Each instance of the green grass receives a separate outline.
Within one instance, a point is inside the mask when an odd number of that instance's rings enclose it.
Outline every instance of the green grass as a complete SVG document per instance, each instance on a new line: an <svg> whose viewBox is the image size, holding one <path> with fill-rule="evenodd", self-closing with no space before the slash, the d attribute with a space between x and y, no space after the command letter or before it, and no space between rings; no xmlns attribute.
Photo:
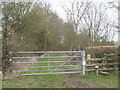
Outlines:
<svg viewBox="0 0 120 90"><path fill-rule="evenodd" d="M80 80L83 84L84 85L85 85L88 89L90 85L93 88L117 88L118 86L118 75L116 74L111 74L106 76L100 75L95 75L95 73L88 73L84 76L80 76L80 74L77 74L77 80L75 76L74 78L74 75L71 77L70 78L68 74L64 74L48 75L43 75L27 76L22 76L18 78L13 79L4 81L2 83L3 88L64 88L68 87L68 88L72 86L73 88L82 87L82 85L77 85ZM31 70L45 70L52 69L52 70L56 68L34 68L32 69L28 69ZM50 59L49 61L63 61L67 59L64 58L60 58L56 59ZM34 66L48 66L48 65L46 62L45 64L41 63L36 63L38 64L34 64ZM51 66L55 66L63 64L61 63L53 63L49 64ZM47 59L40 59L37 61L47 61L49 60ZM50 56L61 56L60 55L55 54L50 54ZM39 73L39 72L24 72L27 73ZM66 82L66 83L64 86L63 83L64 79ZM61 54L62 57L63 56L65 56L65 54ZM59 68L59 69L63 69L64 67L63 68ZM70 67L67 67L67 69L70 68ZM42 72L45 73L46 71ZM76 67L71 67L73 68L74 68ZM41 73L42 73L41 71L40 74Z"/></svg>
<svg viewBox="0 0 120 90"><path fill-rule="evenodd" d="M2 87L2 80L0 80L0 90Z"/></svg>
<svg viewBox="0 0 120 90"><path fill-rule="evenodd" d="M84 79L84 81L92 85L96 88L107 88L105 87L110 88L118 88L118 75L116 74L112 74L104 76L105 75L95 75L95 73L88 73L84 76L82 76L82 79Z"/></svg>
<svg viewBox="0 0 120 90"><path fill-rule="evenodd" d="M64 88L68 87L68 88L72 86L70 85L74 85L71 87L76 88L78 87L78 85L77 80L79 81L80 81L84 84L80 85L79 85L79 88L83 86L82 85L85 85L86 88L118 88L118 78L116 74L111 74L106 76L100 75L98 75L98 76L93 73L89 73L84 76L78 76L81 74L77 74L77 76L78 79L75 78L73 74L73 77L69 77L69 75L68 74L64 74L63 76L63 74L51 75L46 75L30 76L24 76L17 78L9 80L3 81L2 85L4 89L5 88ZM65 82L66 80L66 84L64 85L62 84L64 80ZM77 85L77 87L75 86Z"/></svg>
<svg viewBox="0 0 120 90"><path fill-rule="evenodd" d="M60 85L62 84L59 84L63 81L59 80L60 78L58 77L64 77L61 75L43 75L41 76L23 76L19 78L9 80L5 81L3 81L3 86L2 84L3 88L48 88L57 87L55 88L60 87L62 87ZM63 86L62 88L64 88Z"/></svg>

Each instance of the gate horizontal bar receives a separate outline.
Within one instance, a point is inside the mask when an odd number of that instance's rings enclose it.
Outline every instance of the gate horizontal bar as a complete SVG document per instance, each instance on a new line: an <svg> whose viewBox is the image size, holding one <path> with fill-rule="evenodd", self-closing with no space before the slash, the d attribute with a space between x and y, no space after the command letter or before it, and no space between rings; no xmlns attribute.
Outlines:
<svg viewBox="0 0 120 90"><path fill-rule="evenodd" d="M54 72L50 73L37 73L25 74L20 74L23 75L41 75L54 74L64 74L77 73L81 73L83 71L79 71L77 72L58 72L52 73Z"/></svg>
<svg viewBox="0 0 120 90"><path fill-rule="evenodd" d="M82 70L79 68L75 68L77 69L62 69L50 70L22 70L12 71L15 72L33 72L46 71L60 71L73 70Z"/></svg>
<svg viewBox="0 0 120 90"><path fill-rule="evenodd" d="M22 53L20 54L25 53L82 53L82 51L20 51L15 53Z"/></svg>
<svg viewBox="0 0 120 90"><path fill-rule="evenodd" d="M40 61L38 62L11 62L14 63L53 63L66 62L81 62L79 61Z"/></svg>
<svg viewBox="0 0 120 90"><path fill-rule="evenodd" d="M38 66L26 67L11 67L13 70L13 68L17 69L24 68L37 68L50 67L68 67L77 66L81 66L79 65L64 65L60 66Z"/></svg>
<svg viewBox="0 0 120 90"><path fill-rule="evenodd" d="M80 56L56 56L54 57L13 57L11 58L16 59L29 58L68 58L71 57L69 58L74 57L82 57Z"/></svg>

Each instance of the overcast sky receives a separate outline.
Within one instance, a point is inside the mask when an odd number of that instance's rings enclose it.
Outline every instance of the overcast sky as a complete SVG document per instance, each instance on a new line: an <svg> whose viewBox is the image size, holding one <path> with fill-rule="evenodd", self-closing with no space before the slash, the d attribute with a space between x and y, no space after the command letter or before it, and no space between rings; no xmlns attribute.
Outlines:
<svg viewBox="0 0 120 90"><path fill-rule="evenodd" d="M40 0L43 1L50 3L52 6L52 8L55 12L56 10L56 12L61 18L66 19L65 16L64 9L63 11L62 5L64 4L69 6L68 3L69 5L68 0L44 0ZM105 3L113 1L117 1L115 0L91 0L96 3L102 2ZM113 15L113 12L112 10L108 10L108 12ZM91 1L89 0L78 0L81 1ZM69 0L69 1L73 2L71 1L75 1L73 0ZM112 12L112 13L111 13L111 12Z"/></svg>

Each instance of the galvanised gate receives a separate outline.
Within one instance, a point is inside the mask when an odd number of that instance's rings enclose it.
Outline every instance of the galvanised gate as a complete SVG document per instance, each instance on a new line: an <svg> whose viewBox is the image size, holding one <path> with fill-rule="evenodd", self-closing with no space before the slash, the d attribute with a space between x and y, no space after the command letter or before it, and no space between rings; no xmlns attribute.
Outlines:
<svg viewBox="0 0 120 90"><path fill-rule="evenodd" d="M16 72L21 74L22 75L36 75L53 74L60 74L77 73L82 73L84 76L85 72L85 51L32 51L30 52L17 52L15 53L19 56L16 56L12 57L12 68L11 66L12 72Z"/></svg>

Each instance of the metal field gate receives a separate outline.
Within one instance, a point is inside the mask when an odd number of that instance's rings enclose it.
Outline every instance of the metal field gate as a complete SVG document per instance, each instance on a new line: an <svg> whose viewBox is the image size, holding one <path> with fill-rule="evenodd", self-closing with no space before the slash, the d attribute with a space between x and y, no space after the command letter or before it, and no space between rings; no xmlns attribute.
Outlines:
<svg viewBox="0 0 120 90"><path fill-rule="evenodd" d="M22 75L36 75L53 74L60 74L77 73L82 73L84 76L85 72L85 51L34 51L30 52L16 52L16 56L12 57L11 60L12 58L12 63L11 67L13 74L14 72L18 73Z"/></svg>

